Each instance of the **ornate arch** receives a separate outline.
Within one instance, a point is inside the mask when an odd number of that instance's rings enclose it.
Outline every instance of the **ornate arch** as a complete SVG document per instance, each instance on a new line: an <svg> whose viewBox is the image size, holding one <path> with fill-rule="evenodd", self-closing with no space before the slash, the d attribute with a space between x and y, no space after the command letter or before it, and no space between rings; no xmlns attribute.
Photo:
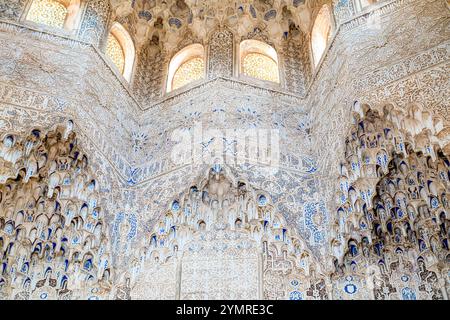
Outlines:
<svg viewBox="0 0 450 320"><path fill-rule="evenodd" d="M131 298L183 298L275 298L297 298L300 289L305 298L318 299L326 299L326 290L315 296L307 293L308 288L325 282L322 267L302 239L286 222L281 214L275 208L268 193L254 188L244 179L234 176L227 167L215 165L181 194L169 201L167 209L157 221L138 256L132 260L137 264L129 267L137 272L131 276L130 286ZM225 279L234 283L225 291L209 287L208 283ZM187 272L192 268L206 271L199 274ZM290 275L289 280L296 280L293 285L285 277L278 279L281 274ZM184 272L178 271L182 263ZM281 295L278 287L281 281ZM212 277L208 281L205 277Z"/></svg>

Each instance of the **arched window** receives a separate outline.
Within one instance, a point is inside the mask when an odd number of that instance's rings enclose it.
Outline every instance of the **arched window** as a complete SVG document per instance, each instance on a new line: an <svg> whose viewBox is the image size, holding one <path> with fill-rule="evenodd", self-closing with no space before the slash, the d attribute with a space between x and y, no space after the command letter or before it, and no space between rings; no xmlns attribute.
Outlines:
<svg viewBox="0 0 450 320"><path fill-rule="evenodd" d="M253 78L280 83L277 53L273 47L263 42L255 40L243 40L240 45L240 73Z"/></svg>
<svg viewBox="0 0 450 320"><path fill-rule="evenodd" d="M180 88L194 81L204 78L205 70L204 47L200 44L193 44L184 48L173 57L169 65L167 84L167 92Z"/></svg>
<svg viewBox="0 0 450 320"><path fill-rule="evenodd" d="M42 25L45 25L50 27L71 30L75 29L80 19L80 0L33 0L29 8L26 16L26 20Z"/></svg>
<svg viewBox="0 0 450 320"><path fill-rule="evenodd" d="M369 6L378 2L380 1L377 0L357 0L357 4L359 5L359 9L362 10Z"/></svg>
<svg viewBox="0 0 450 320"><path fill-rule="evenodd" d="M122 25L116 22L114 22L112 26L107 40L106 55L114 64L117 69L124 77L128 81L130 81L133 69L134 62L135 58L135 49L133 41L128 33Z"/></svg>
<svg viewBox="0 0 450 320"><path fill-rule="evenodd" d="M316 18L313 26L311 40L312 38L312 54L313 52L314 65L317 66L327 46L331 33L332 26L331 23L331 13L328 6L324 5L319 12Z"/></svg>

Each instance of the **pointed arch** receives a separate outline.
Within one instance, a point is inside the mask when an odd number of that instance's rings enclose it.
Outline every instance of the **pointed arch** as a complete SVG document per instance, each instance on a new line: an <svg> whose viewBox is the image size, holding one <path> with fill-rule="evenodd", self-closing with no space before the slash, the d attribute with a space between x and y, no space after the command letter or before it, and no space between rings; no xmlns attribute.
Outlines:
<svg viewBox="0 0 450 320"><path fill-rule="evenodd" d="M81 0L32 0L29 5L27 12L25 16L25 20L39 25L43 25L49 27L63 29L67 31L75 30L80 21L81 15Z"/></svg>
<svg viewBox="0 0 450 320"><path fill-rule="evenodd" d="M380 2L380 0L356 0L357 9L360 11L365 10L365 9L373 4Z"/></svg>
<svg viewBox="0 0 450 320"><path fill-rule="evenodd" d="M313 27L311 35L311 43L314 65L317 67L323 55L328 44L328 42L331 36L332 28L331 12L328 5L323 5L316 17Z"/></svg>
<svg viewBox="0 0 450 320"><path fill-rule="evenodd" d="M268 44L258 40L248 39L250 40L245 40L240 43L240 50L239 54L240 60L240 73L246 76L262 80L280 83L279 66L278 54L274 48Z"/></svg>
<svg viewBox="0 0 450 320"><path fill-rule="evenodd" d="M135 58L135 47L133 41L131 37L125 28L118 22L114 22L111 27L107 42L106 55L113 63L118 71L122 74L127 81L130 81L132 76Z"/></svg>
<svg viewBox="0 0 450 320"><path fill-rule="evenodd" d="M168 75L167 79L166 92L170 92L183 87L193 82L205 78L205 50L203 45L196 43L187 46L174 55L169 64Z"/></svg>

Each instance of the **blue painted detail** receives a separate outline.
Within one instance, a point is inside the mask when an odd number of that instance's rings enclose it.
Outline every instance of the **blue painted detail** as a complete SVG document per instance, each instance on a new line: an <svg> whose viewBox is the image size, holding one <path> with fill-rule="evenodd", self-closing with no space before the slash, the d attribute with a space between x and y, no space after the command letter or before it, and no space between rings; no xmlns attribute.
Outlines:
<svg viewBox="0 0 450 320"><path fill-rule="evenodd" d="M357 291L357 287L353 283L349 283L351 284L347 284L344 288L344 291L349 294L355 294Z"/></svg>
<svg viewBox="0 0 450 320"><path fill-rule="evenodd" d="M259 206L265 206L267 203L267 199L265 195L260 195L258 198L258 202Z"/></svg>
<svg viewBox="0 0 450 320"><path fill-rule="evenodd" d="M292 300L303 300L303 294L301 292L297 291L292 291L289 296L289 299Z"/></svg>
<svg viewBox="0 0 450 320"><path fill-rule="evenodd" d="M414 291L411 288L407 287L402 289L402 299L405 300L416 300L416 295Z"/></svg>
<svg viewBox="0 0 450 320"><path fill-rule="evenodd" d="M180 205L178 201L176 200L174 200L172 204L171 209L174 212L178 212L180 208Z"/></svg>

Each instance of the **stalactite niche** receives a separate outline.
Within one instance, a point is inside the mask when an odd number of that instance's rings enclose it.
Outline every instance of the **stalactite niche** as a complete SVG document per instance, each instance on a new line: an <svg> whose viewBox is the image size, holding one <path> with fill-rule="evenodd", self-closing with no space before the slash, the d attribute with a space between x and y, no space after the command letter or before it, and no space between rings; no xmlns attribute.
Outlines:
<svg viewBox="0 0 450 320"><path fill-rule="evenodd" d="M371 293L375 299L447 299L445 284L449 266L449 225L450 161L444 150L448 147L438 143L444 141L435 138L446 130L438 119L433 117L416 105L411 105L406 113L391 105L384 107L382 113L366 105L362 106L356 103L357 120L346 141L345 162L341 165L340 190L338 196L339 205L334 231L335 237L331 244L335 259L336 275L365 277L372 287Z"/></svg>
<svg viewBox="0 0 450 320"><path fill-rule="evenodd" d="M0 256L1 260L0 295L3 299L95 299L107 296L110 289L110 266L108 233L104 219L104 214L98 202L99 198L97 180L90 174L88 158L80 150L77 144L76 134L72 130L73 124L70 120L67 126L48 131L36 129L25 135L10 133L3 134L0 146Z"/></svg>

